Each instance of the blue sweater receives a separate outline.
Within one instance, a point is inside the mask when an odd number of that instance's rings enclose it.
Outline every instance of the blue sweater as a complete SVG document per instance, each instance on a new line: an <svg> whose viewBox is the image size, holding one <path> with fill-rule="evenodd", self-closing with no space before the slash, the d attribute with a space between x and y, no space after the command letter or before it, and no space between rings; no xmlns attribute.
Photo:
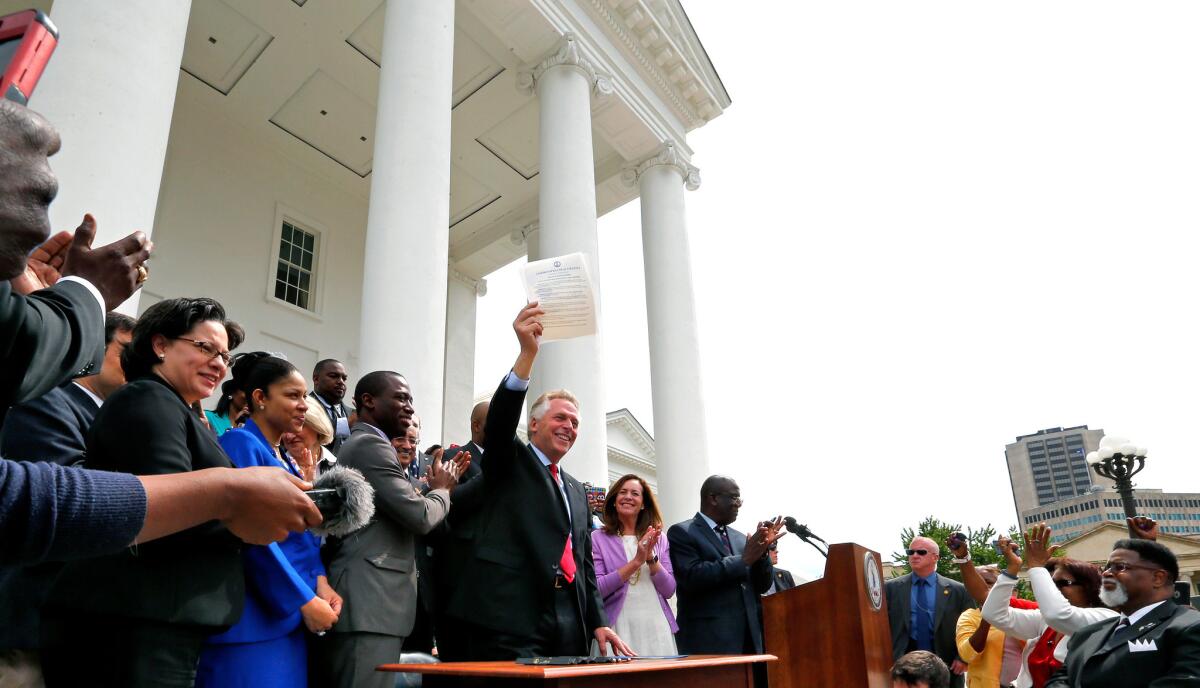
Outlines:
<svg viewBox="0 0 1200 688"><path fill-rule="evenodd" d="M147 498L140 481L132 475L63 467L55 464L15 462L0 460L0 563L32 563L48 560L83 559L111 553L129 545L141 530L146 516Z"/></svg>
<svg viewBox="0 0 1200 688"><path fill-rule="evenodd" d="M247 585L244 611L238 622L226 632L210 637L207 642L217 644L253 642L274 639L288 634L302 622L300 608L314 597L318 576L326 574L319 555L319 540L309 532L292 533L283 541L265 546L248 546L243 549L243 561ZM280 462L260 430L253 421L247 421L243 428L234 428L221 435L219 442L236 467L273 466L297 474L290 466Z"/></svg>

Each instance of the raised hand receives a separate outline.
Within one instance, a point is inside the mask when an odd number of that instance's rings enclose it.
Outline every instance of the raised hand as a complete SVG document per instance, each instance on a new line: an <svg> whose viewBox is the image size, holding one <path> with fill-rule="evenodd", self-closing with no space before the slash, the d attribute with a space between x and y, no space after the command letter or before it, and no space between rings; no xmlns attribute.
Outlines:
<svg viewBox="0 0 1200 688"><path fill-rule="evenodd" d="M459 456L453 461L444 463L441 459L435 459L429 468L427 474L428 482L430 489L442 489L451 490L457 483L461 463L456 460L461 457L462 451Z"/></svg>
<svg viewBox="0 0 1200 688"><path fill-rule="evenodd" d="M1051 528L1042 523L1029 529L1022 537L1025 546L1024 555L1024 564L1030 569L1043 567L1053 555L1052 548L1050 544L1051 536Z"/></svg>
<svg viewBox="0 0 1200 688"><path fill-rule="evenodd" d="M40 245L29 255L24 272L10 281L14 292L24 295L53 286L61 277L61 270L73 238L69 232L63 231L52 236Z"/></svg>
<svg viewBox="0 0 1200 688"><path fill-rule="evenodd" d="M1015 576L1020 572L1023 563L1021 558L1017 553L1016 543L1005 536L1001 536L998 540L1000 548L1008 563L1007 570L1010 575Z"/></svg>
<svg viewBox="0 0 1200 688"><path fill-rule="evenodd" d="M544 313L536 301L529 303L521 310L513 324L522 351L536 354L539 348L543 328L540 318Z"/></svg>
<svg viewBox="0 0 1200 688"><path fill-rule="evenodd" d="M153 245L143 232L137 231L116 242L93 249L91 245L95 237L96 227L94 218L88 213L78 228L68 249L61 272L63 276L75 275L94 285L104 298L106 311L112 310L129 298L144 281L145 261L149 258Z"/></svg>
<svg viewBox="0 0 1200 688"><path fill-rule="evenodd" d="M1157 523L1154 519L1142 516L1127 518L1127 524L1132 535L1137 538L1156 541L1159 534L1159 527Z"/></svg>
<svg viewBox="0 0 1200 688"><path fill-rule="evenodd" d="M650 526L639 541L637 549L637 556L640 562L644 563L653 559L657 541L661 533L660 529L654 526Z"/></svg>

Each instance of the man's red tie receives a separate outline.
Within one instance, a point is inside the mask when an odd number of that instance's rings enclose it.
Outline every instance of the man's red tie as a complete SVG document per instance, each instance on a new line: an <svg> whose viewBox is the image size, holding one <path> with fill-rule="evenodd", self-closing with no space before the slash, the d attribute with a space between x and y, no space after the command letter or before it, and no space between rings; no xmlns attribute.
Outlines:
<svg viewBox="0 0 1200 688"><path fill-rule="evenodd" d="M573 582L576 571L576 565L573 554L572 540L569 533L560 560L559 565L565 578L569 582ZM556 464L550 462L549 467L556 490L558 489L558 468Z"/></svg>

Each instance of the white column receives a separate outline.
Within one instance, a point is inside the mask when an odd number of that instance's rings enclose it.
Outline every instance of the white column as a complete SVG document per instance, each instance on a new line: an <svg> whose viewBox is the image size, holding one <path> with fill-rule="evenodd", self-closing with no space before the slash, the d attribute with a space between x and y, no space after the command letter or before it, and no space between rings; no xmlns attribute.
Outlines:
<svg viewBox="0 0 1200 688"><path fill-rule="evenodd" d="M693 515L699 507L699 487L709 473L704 402L688 238L685 218L684 187L695 189L699 184L699 172L679 154L673 142L667 142L660 153L625 172L625 181L639 183L642 229L659 499L667 523L679 522Z"/></svg>
<svg viewBox="0 0 1200 688"><path fill-rule="evenodd" d="M96 217L98 230L95 245L107 244L137 230L152 234L191 4L190 0L129 0L118 5L90 0L55 0L50 17L60 31L60 41L30 101L30 107L44 115L60 132L63 148L50 162L60 182L60 192L49 211L54 231L74 230L88 211ZM136 313L140 291L120 308L126 313Z"/></svg>
<svg viewBox="0 0 1200 688"><path fill-rule="evenodd" d="M598 241L596 231L596 194L592 148L591 99L593 92L602 95L611 92L611 85L581 54L577 39L568 33L558 51L535 68L518 76L518 86L536 90L539 101L539 181L540 185L537 248L531 259L581 252L587 254L592 280L599 283ZM534 372L538 390L567 388L580 400L580 432L565 467L576 478L599 485L607 484L607 451L601 334L548 344L541 349Z"/></svg>
<svg viewBox="0 0 1200 688"><path fill-rule="evenodd" d="M474 369L477 303L478 298L486 294L486 280L476 280L451 268L447 291L444 395L442 430L441 438L426 434L422 436L423 448L437 442L445 446L452 443L463 444L470 440L470 416L474 400Z"/></svg>
<svg viewBox="0 0 1200 688"><path fill-rule="evenodd" d="M424 437L441 437L448 263L451 105L454 19L454 0L425 0L417 2L389 0L384 25L371 186L364 257L360 341L360 373L388 369L404 374L412 387L416 407L422 416Z"/></svg>

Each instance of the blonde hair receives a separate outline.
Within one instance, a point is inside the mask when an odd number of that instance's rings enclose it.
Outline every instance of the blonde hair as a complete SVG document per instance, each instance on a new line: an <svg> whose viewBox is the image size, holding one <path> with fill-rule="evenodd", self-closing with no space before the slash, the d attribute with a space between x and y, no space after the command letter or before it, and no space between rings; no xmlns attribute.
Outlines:
<svg viewBox="0 0 1200 688"><path fill-rule="evenodd" d="M552 400L561 399L569 402L579 409L579 403L575 396L567 390L563 389L558 389L545 392L538 397L533 404L530 410L530 418L540 420L543 416L549 404Z"/></svg>
<svg viewBox="0 0 1200 688"><path fill-rule="evenodd" d="M308 405L305 414L305 425L311 428L317 435L319 444L324 445L328 444L334 439L334 431L329 419L319 402L314 401Z"/></svg>

